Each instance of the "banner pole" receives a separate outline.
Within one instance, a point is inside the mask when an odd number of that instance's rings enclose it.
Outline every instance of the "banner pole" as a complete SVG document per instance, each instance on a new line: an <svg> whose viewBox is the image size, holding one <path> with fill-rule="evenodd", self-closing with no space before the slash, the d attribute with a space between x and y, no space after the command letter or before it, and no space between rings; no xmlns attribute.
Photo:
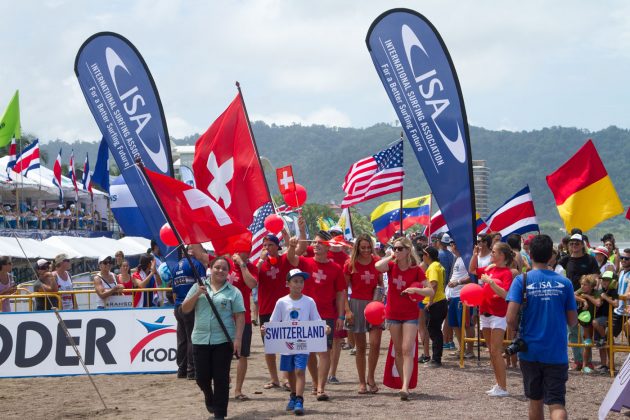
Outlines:
<svg viewBox="0 0 630 420"><path fill-rule="evenodd" d="M247 107L246 107L240 84L237 80L235 84L237 88L238 92L245 115L250 135L256 154L260 169L263 175L263 178L270 202L272 198L270 190L262 165L259 152L248 114ZM276 210L274 205L274 214ZM297 194L296 196L296 203L297 201Z"/></svg>
<svg viewBox="0 0 630 420"><path fill-rule="evenodd" d="M431 233L431 228L432 210L432 202L433 198L432 193L430 193L429 212L429 218L427 235L428 237L428 243L431 243L430 239L432 232Z"/></svg>
<svg viewBox="0 0 630 420"><path fill-rule="evenodd" d="M400 197L399 214L400 218L399 223L400 221L400 232L401 238L403 235L403 200L404 180L402 188L401 186ZM403 133L401 130L400 137L400 141L403 142L403 149L404 151Z"/></svg>

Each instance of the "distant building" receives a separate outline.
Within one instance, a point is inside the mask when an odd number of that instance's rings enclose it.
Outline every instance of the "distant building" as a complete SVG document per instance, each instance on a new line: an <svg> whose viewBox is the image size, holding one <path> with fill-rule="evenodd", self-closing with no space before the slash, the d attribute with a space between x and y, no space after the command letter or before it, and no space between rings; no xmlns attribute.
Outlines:
<svg viewBox="0 0 630 420"><path fill-rule="evenodd" d="M173 160L173 164L176 178L180 178L179 174L179 170L180 166L186 166L191 169L194 156L195 145L176 145L173 143L171 143L172 156Z"/></svg>
<svg viewBox="0 0 630 420"><path fill-rule="evenodd" d="M482 218L486 218L489 214L488 199L488 183L490 170L486 165L486 160L473 160L473 174L475 194L476 209L480 214Z"/></svg>

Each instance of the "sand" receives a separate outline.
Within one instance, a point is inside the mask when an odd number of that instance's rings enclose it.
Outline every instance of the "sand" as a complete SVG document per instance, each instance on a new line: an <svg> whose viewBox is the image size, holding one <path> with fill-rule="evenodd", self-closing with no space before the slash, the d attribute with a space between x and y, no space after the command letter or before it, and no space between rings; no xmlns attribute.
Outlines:
<svg viewBox="0 0 630 420"><path fill-rule="evenodd" d="M431 369L419 366L419 387L412 392L410 401L402 402L393 390L384 387L381 382L385 358L382 349L376 376L380 390L377 394L359 395L354 356L343 350L338 373L339 385L328 385L327 392L331 398L329 402L317 402L314 396L305 395L306 416L310 418L383 418L468 419L519 419L527 417L527 401L523 395L520 371L508 370L508 389L512 396L501 398L489 398L485 393L494 383L486 351L482 351L481 363L467 362L465 369L460 369L456 359L445 352L443 368ZM4 419L76 419L89 418L112 419L207 419L209 415L205 409L202 396L194 381L176 378L175 374L147 375L94 375L94 380L104 398L108 408L104 408L87 376L0 379L0 416ZM243 402L231 398L228 409L229 419L257 419L296 416L283 412L289 393L280 389L263 390L268 378L264 362L261 338L255 335L246 379L243 390L251 399ZM596 419L600 404L613 381L609 376L571 372L567 388L567 406L570 419ZM629 418L627 413L611 413L609 419ZM383 335L383 349L390 338L386 331ZM618 354L618 367L626 355ZM307 390L310 380L307 374ZM233 373L237 364L233 363Z"/></svg>

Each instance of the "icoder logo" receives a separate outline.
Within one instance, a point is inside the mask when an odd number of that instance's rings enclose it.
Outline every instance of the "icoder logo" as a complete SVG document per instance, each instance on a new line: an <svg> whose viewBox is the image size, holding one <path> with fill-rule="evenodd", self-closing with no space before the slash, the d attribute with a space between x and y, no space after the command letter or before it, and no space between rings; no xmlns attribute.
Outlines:
<svg viewBox="0 0 630 420"><path fill-rule="evenodd" d="M163 324L165 316L161 316L153 323L137 320L147 331L147 335L144 337L134 345L130 352L130 361L132 364L140 353L142 362L162 362L168 360L175 360L176 356L176 348L145 348L153 341L164 334L176 333L176 329L170 327L174 325L167 325Z"/></svg>

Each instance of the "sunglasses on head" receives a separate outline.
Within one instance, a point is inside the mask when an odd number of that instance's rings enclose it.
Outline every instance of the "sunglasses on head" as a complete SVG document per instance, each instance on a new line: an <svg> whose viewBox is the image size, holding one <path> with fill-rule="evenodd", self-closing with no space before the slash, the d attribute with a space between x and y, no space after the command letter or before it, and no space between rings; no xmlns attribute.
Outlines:
<svg viewBox="0 0 630 420"><path fill-rule="evenodd" d="M394 250L392 251L397 252L401 252L406 249L407 249L406 247L402 246L396 246L391 248Z"/></svg>

